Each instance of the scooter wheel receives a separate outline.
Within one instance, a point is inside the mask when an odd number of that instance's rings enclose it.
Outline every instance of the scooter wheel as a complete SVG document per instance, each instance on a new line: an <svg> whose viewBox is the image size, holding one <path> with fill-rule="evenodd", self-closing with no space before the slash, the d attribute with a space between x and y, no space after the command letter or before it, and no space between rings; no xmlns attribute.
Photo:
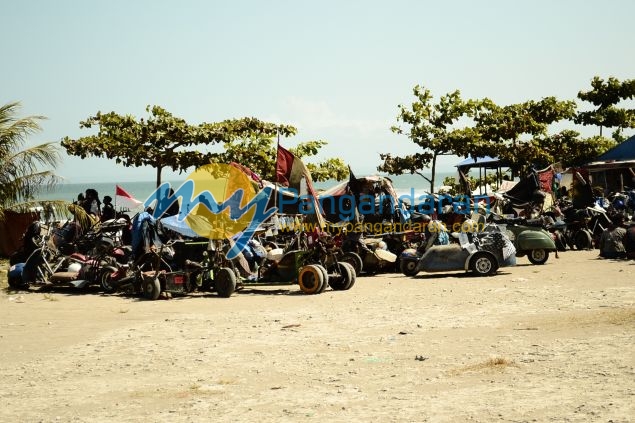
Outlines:
<svg viewBox="0 0 635 423"><path fill-rule="evenodd" d="M549 251L548 251L544 249L535 249L530 251L529 250L528 257L529 261L533 264L536 265L540 265L545 264L549 257Z"/></svg>
<svg viewBox="0 0 635 423"><path fill-rule="evenodd" d="M402 259L400 265L400 269L403 274L407 276L414 276L418 273L417 266L418 261L417 260L407 259Z"/></svg>
<svg viewBox="0 0 635 423"><path fill-rule="evenodd" d="M229 268L226 267L219 269L215 276L214 282L216 290L219 296L224 298L228 298L234 293L237 284L236 280L236 276L234 272Z"/></svg>
<svg viewBox="0 0 635 423"><path fill-rule="evenodd" d="M336 270L336 274L329 279L329 283L333 290L341 291L350 289L354 281L354 269L348 263L338 262Z"/></svg>
<svg viewBox="0 0 635 423"><path fill-rule="evenodd" d="M484 253L476 253L472 258L470 265L472 271L479 276L486 276L493 275L498 269L498 265L495 259L491 255Z"/></svg>
<svg viewBox="0 0 635 423"><path fill-rule="evenodd" d="M322 286L322 287L318 293L320 293L324 292L329 285L328 280L329 282L329 277L328 272L326 268L320 264L314 264L322 273L324 282Z"/></svg>
<svg viewBox="0 0 635 423"><path fill-rule="evenodd" d="M359 275L361 273L363 266L363 261L361 257L357 253L353 252L348 252L343 254L339 261L342 262L349 263L354 269L356 275Z"/></svg>
<svg viewBox="0 0 635 423"><path fill-rule="evenodd" d="M587 230L580 230L575 234L574 241L575 245L578 250L593 249L593 245L592 234Z"/></svg>
<svg viewBox="0 0 635 423"><path fill-rule="evenodd" d="M111 294L115 292L117 288L113 284L112 275L118 271L116 267L108 266L103 268L99 270L98 280L102 289L106 293Z"/></svg>
<svg viewBox="0 0 635 423"><path fill-rule="evenodd" d="M308 265L301 268L298 277L298 282L302 291L306 294L316 294L321 292L322 287L325 282L322 272L319 268L313 265Z"/></svg>
<svg viewBox="0 0 635 423"><path fill-rule="evenodd" d="M161 291L160 282L157 278L150 278L148 277L143 280L142 285L143 295L145 299L152 300L158 300Z"/></svg>
<svg viewBox="0 0 635 423"><path fill-rule="evenodd" d="M357 275L353 266L350 263L344 262L339 263L344 266L348 267L351 275L351 281L347 288L346 287L347 290L352 288L356 282L356 279Z"/></svg>

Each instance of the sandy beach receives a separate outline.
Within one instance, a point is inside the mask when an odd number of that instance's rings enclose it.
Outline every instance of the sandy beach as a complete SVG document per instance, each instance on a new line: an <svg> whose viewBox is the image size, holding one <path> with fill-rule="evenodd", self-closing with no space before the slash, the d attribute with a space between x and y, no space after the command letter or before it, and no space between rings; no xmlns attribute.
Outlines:
<svg viewBox="0 0 635 423"><path fill-rule="evenodd" d="M635 417L635 262L598 260L596 251L566 251L543 266L530 265L526 258L520 258L516 267L502 269L496 277L478 278L461 273L423 274L411 279L398 274L361 277L350 291L306 296L295 285L243 290L226 300L209 293L152 302L120 295L78 294L73 290L15 292L6 290L6 265L1 269L3 287L0 296L0 422L197 422L202 421L315 422L630 422Z"/></svg>

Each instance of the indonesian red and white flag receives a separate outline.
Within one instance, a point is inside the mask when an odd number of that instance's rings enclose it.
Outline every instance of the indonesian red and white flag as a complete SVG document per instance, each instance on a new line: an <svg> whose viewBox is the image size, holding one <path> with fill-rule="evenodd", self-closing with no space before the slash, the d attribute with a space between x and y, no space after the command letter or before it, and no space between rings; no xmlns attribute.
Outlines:
<svg viewBox="0 0 635 423"><path fill-rule="evenodd" d="M115 202L115 207L126 208L132 210L143 206L143 202L135 198L118 185L116 185Z"/></svg>

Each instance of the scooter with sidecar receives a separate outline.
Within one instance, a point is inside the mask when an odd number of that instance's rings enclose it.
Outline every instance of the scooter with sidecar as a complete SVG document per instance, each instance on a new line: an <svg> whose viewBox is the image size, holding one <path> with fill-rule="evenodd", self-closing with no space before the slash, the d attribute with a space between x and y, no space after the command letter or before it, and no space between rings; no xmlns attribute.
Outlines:
<svg viewBox="0 0 635 423"><path fill-rule="evenodd" d="M401 255L401 271L407 276L414 276L421 271L430 272L440 272L464 270L472 272L479 276L486 276L495 274L500 267L515 265L515 249L505 232L500 226L491 224L485 227L483 231L473 232L462 232L458 234L459 243L452 243L448 245L433 245L427 248L421 256L417 249L406 249Z"/></svg>

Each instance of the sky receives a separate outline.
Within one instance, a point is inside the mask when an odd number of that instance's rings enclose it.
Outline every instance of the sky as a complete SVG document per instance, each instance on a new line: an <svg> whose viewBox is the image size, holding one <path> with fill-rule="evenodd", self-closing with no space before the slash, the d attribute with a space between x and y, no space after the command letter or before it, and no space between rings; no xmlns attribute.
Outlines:
<svg viewBox="0 0 635 423"><path fill-rule="evenodd" d="M634 1L450 1L308 1L298 0L240 1L67 1L3 1L0 17L3 59L0 69L0 102L21 101L23 115L46 115L41 132L29 138L30 144L91 135L94 131L79 128L79 122L99 111L147 117L146 105L158 105L194 124L248 116L298 127L298 136L281 141L286 147L317 138L328 142L317 158L340 157L358 174L374 173L380 162L379 153L408 154L418 150L406 137L393 134L389 128L397 123L398 105L412 103L412 88L418 84L430 89L435 98L458 89L464 98L490 98L500 106L554 95L561 99L574 99L580 90L589 90L592 77L627 79L635 78L635 28L632 23L635 7ZM125 168L106 159L81 159L64 155L62 163L56 172L70 183L153 180L156 174L152 168ZM457 158L441 157L440 171L451 171ZM597 128L573 128L594 136ZM164 180L180 176L163 171Z"/></svg>

